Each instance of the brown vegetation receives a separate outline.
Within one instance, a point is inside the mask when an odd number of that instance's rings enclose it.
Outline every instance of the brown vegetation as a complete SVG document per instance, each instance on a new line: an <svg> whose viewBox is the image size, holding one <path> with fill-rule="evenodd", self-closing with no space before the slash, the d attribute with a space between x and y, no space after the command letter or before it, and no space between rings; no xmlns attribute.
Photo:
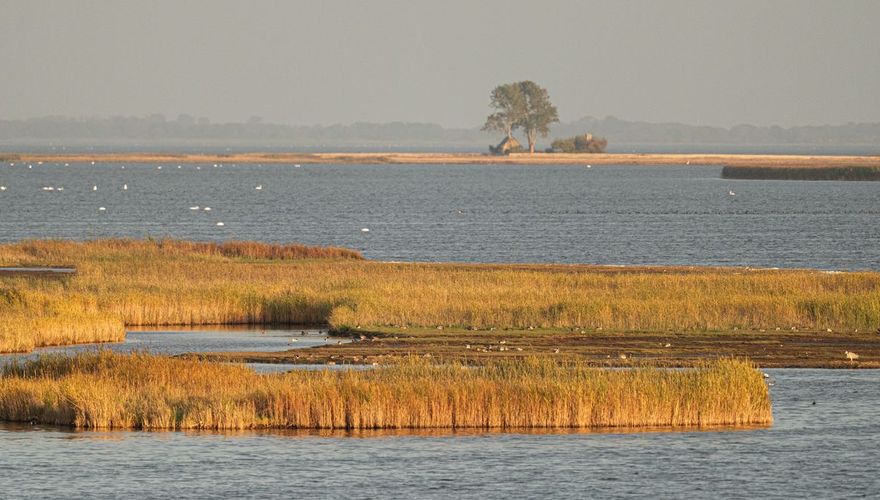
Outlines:
<svg viewBox="0 0 880 500"><path fill-rule="evenodd" d="M208 429L296 428L303 429L492 428L529 428L666 427L769 424L772 420L768 391L760 373L748 361L724 360L705 364L694 370L672 371L646 368L618 371L591 369L582 364L530 359L518 362L501 361L474 368L456 364L434 365L413 360L368 371L317 372L297 371L279 375L258 375L246 367L142 354L122 355L103 352L66 357L50 356L5 369L0 379L0 420L69 425L81 428Z"/></svg>
<svg viewBox="0 0 880 500"><path fill-rule="evenodd" d="M569 265L538 265L385 263L360 260L358 254L336 250L304 252L328 257L267 260L273 256L290 255L280 248L219 245L164 241L101 240L88 242L36 241L0 245L0 261L5 265L72 265L78 272L65 278L45 279L23 276L0 276L0 351L24 351L43 345L123 338L123 325L172 325L324 323L340 331L389 327L409 327L477 329L539 329L629 332L719 332L775 330L866 332L880 328L880 274L868 272L830 274L818 271L715 268L606 267ZM54 331L68 332L60 337Z"/></svg>

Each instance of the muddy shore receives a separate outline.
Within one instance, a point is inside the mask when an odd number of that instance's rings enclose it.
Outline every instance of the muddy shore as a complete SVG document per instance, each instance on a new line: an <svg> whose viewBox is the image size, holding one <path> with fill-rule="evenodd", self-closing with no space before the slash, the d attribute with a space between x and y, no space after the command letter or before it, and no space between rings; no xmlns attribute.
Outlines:
<svg viewBox="0 0 880 500"><path fill-rule="evenodd" d="M415 355L437 359L477 363L491 359L536 356L549 356L585 361L598 367L656 366L671 367L689 367L708 359L723 357L747 357L764 368L880 368L880 333L789 332L783 331L764 332L754 331L658 333L624 332L619 333L540 331L491 331L391 329L377 332L355 332L354 342L280 352L249 352L207 353L198 357L218 361L311 364L362 364L385 363L405 355ZM847 359L846 351L858 354L858 359Z"/></svg>
<svg viewBox="0 0 880 500"><path fill-rule="evenodd" d="M3 161L13 162L76 163L94 162L119 163L157 163L176 164L180 163L239 164L250 163L271 164L507 164L554 165L695 165L741 166L748 167L880 167L880 156L823 156L799 155L708 154L629 154L619 153L599 154L523 153L500 156L477 153L265 153L260 152L225 154L98 153L92 154L42 154L9 152L0 155Z"/></svg>

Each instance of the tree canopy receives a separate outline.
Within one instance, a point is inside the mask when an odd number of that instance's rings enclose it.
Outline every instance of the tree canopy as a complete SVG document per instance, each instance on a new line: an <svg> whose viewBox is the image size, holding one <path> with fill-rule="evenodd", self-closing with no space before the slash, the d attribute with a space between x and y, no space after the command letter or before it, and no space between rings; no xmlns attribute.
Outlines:
<svg viewBox="0 0 880 500"><path fill-rule="evenodd" d="M544 88L531 81L524 81L519 84L526 102L525 107L526 112L519 123L526 133L529 145L530 153L534 153L536 140L538 134L545 138L549 133L549 125L559 121L556 107L550 101L548 91Z"/></svg>
<svg viewBox="0 0 880 500"><path fill-rule="evenodd" d="M490 95L490 107L497 110L488 117L482 130L504 132L508 138L513 139L513 131L526 113L526 101L518 83L509 83L500 85L493 89Z"/></svg>

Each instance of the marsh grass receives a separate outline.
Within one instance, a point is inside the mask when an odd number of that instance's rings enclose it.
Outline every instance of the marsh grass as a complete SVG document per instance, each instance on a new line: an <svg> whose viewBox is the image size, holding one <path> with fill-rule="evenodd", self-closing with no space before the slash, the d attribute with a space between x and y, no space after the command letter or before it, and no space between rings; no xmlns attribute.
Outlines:
<svg viewBox="0 0 880 500"><path fill-rule="evenodd" d="M655 332L674 331L791 330L873 331L880 327L880 274L868 272L830 274L816 271L719 268L620 268L562 265L435 264L370 262L347 250L242 243L210 244L172 241L102 240L85 242L37 241L0 245L0 262L4 265L74 265L77 274L59 279L0 276L0 351L27 351L36 346L122 338L124 326L322 323L339 330L375 327L453 327L467 329L580 329Z"/></svg>
<svg viewBox="0 0 880 500"><path fill-rule="evenodd" d="M69 425L81 428L209 429L294 428L298 429L539 428L665 427L768 424L772 421L768 391L761 375L750 362L728 359L707 363L695 369L675 370L640 368L629 370L600 370L574 362L560 363L534 358L517 361L498 361L475 367L453 364L434 365L414 359L368 371L296 371L285 374L261 375L242 365L230 365L144 354L122 355L106 351L68 356L54 355L8 367L0 378L0 420Z"/></svg>

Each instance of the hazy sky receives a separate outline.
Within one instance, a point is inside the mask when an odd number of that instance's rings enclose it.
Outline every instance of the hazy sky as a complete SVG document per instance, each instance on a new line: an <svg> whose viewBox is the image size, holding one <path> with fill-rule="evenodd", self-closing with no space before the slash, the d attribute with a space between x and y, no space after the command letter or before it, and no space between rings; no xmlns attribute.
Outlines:
<svg viewBox="0 0 880 500"><path fill-rule="evenodd" d="M0 0L0 119L10 119L49 115L88 116L164 114L172 119L182 112L218 121L243 121L256 114L269 122L292 124L327 124L360 121L414 121L466 127L479 126L488 112L488 93L495 84L530 78L547 87L565 122L586 115L725 126L740 123L794 125L880 120L880 1L757 0L717 1L357 1L78 1Z"/></svg>

